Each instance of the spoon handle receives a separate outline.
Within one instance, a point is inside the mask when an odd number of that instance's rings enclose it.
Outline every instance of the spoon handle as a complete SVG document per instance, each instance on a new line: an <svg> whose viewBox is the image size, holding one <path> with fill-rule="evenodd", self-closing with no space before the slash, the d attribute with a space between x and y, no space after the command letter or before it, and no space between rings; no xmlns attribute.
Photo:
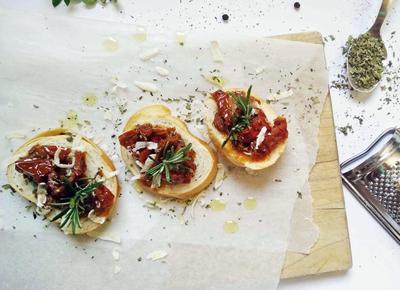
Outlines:
<svg viewBox="0 0 400 290"><path fill-rule="evenodd" d="M391 0L383 0L377 17L374 23L370 29L369 31L371 35L375 37L380 38L380 33L381 27L387 14L387 13Z"/></svg>

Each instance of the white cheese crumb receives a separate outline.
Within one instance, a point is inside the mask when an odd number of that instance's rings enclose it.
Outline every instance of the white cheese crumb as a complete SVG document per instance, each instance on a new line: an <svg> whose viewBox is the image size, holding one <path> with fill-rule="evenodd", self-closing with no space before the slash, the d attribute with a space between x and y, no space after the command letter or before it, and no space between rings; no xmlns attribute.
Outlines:
<svg viewBox="0 0 400 290"><path fill-rule="evenodd" d="M138 160L135 161L136 165L140 168L143 168L144 164L143 166L143 163L142 163Z"/></svg>
<svg viewBox="0 0 400 290"><path fill-rule="evenodd" d="M119 156L117 154L113 154L111 157L111 159L113 162L117 162L119 160Z"/></svg>
<svg viewBox="0 0 400 290"><path fill-rule="evenodd" d="M102 224L105 222L106 218L104 217L100 217L96 215L94 209L90 210L90 211L88 215L88 218L95 223Z"/></svg>
<svg viewBox="0 0 400 290"><path fill-rule="evenodd" d="M267 66L264 65L257 67L255 70L256 75L261 74L263 71L264 73L264 71L266 67Z"/></svg>
<svg viewBox="0 0 400 290"><path fill-rule="evenodd" d="M112 113L110 111L106 111L104 114L104 120L109 121L111 121L112 122L114 118L113 117Z"/></svg>
<svg viewBox="0 0 400 290"><path fill-rule="evenodd" d="M168 255L168 253L166 251L162 250L157 250L150 253L146 256L146 259L149 260L154 261L166 258Z"/></svg>
<svg viewBox="0 0 400 290"><path fill-rule="evenodd" d="M93 238L96 238L104 241L108 241L116 243L121 243L121 240L120 235L112 232L104 232L101 230L93 230L95 231L88 232L87 235Z"/></svg>
<svg viewBox="0 0 400 290"><path fill-rule="evenodd" d="M139 175L135 175L129 180L131 181L135 181L140 179L142 177Z"/></svg>
<svg viewBox="0 0 400 290"><path fill-rule="evenodd" d="M142 167L140 172L143 173L150 169L152 164L155 162L153 160L156 156L156 154L150 154L147 158L143 166Z"/></svg>
<svg viewBox="0 0 400 290"><path fill-rule="evenodd" d="M157 73L161 76L167 76L169 75L169 71L166 69L162 67L158 66L156 66L155 69Z"/></svg>
<svg viewBox="0 0 400 290"><path fill-rule="evenodd" d="M121 269L121 267L117 265L115 265L114 270L114 274L116 274L120 273Z"/></svg>
<svg viewBox="0 0 400 290"><path fill-rule="evenodd" d="M135 81L134 82L135 86L136 86L140 89L144 91L152 92L153 93L158 92L158 88L155 84L147 82Z"/></svg>
<svg viewBox="0 0 400 290"><path fill-rule="evenodd" d="M211 41L211 51L212 57L214 62L223 62L223 56L219 46L219 43L216 41Z"/></svg>
<svg viewBox="0 0 400 290"><path fill-rule="evenodd" d="M61 165L59 156L62 150L62 148L60 147L58 147L54 155L54 159L53 162L57 167L65 169L69 168L73 168L75 163L75 158L73 155L71 164L62 164Z"/></svg>
<svg viewBox="0 0 400 290"><path fill-rule="evenodd" d="M290 88L290 90L277 93L273 94L269 97L266 99L272 101L276 101L287 98L292 96L294 92Z"/></svg>
<svg viewBox="0 0 400 290"><path fill-rule="evenodd" d="M126 83L119 81L120 80L116 77L115 77L111 79L111 81L114 85L111 89L111 93L115 93L118 89L124 89L128 88L128 85Z"/></svg>
<svg viewBox="0 0 400 290"><path fill-rule="evenodd" d="M264 140L267 129L265 126L263 126L260 131L258 135L257 134L255 149L256 151L260 145Z"/></svg>
<svg viewBox="0 0 400 290"><path fill-rule="evenodd" d="M119 170L117 170L109 172L105 171L104 174L106 178L107 179L117 176L119 174Z"/></svg>
<svg viewBox="0 0 400 290"><path fill-rule="evenodd" d="M154 176L153 175L152 181L151 188L157 188L161 186L161 174L159 174Z"/></svg>
<svg viewBox="0 0 400 290"><path fill-rule="evenodd" d="M8 134L7 133L6 138L10 140L13 139L26 139L26 135L19 132L12 132Z"/></svg>
<svg viewBox="0 0 400 290"><path fill-rule="evenodd" d="M151 48L147 50L142 52L139 56L139 57L142 61L146 61L154 57L159 54L159 49L157 48Z"/></svg>
<svg viewBox="0 0 400 290"><path fill-rule="evenodd" d="M120 254L118 250L116 249L115 248L112 252L112 257L113 255L114 260L118 261L120 258Z"/></svg>
<svg viewBox="0 0 400 290"><path fill-rule="evenodd" d="M136 142L135 145L134 151L137 151L141 149L146 148L150 150L156 150L158 148L158 144L154 142L140 141L138 142Z"/></svg>
<svg viewBox="0 0 400 290"><path fill-rule="evenodd" d="M215 190L216 190L222 185L223 181L226 177L225 171L225 166L223 164L219 163L217 165L217 173L215 178L214 189Z"/></svg>
<svg viewBox="0 0 400 290"><path fill-rule="evenodd" d="M43 208L47 200L47 195L46 184L44 183L39 183L37 189L37 200L36 204L38 208Z"/></svg>

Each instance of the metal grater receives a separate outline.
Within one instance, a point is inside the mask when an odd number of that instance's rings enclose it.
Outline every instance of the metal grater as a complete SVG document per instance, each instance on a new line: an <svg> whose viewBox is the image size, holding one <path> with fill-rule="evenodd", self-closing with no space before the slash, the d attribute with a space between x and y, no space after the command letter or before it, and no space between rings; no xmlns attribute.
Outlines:
<svg viewBox="0 0 400 290"><path fill-rule="evenodd" d="M391 128L382 133L367 149L346 161L341 164L341 172L343 181L346 186L353 194L395 239L400 244L400 128ZM390 140L386 142L378 152L368 157L387 136L391 136Z"/></svg>

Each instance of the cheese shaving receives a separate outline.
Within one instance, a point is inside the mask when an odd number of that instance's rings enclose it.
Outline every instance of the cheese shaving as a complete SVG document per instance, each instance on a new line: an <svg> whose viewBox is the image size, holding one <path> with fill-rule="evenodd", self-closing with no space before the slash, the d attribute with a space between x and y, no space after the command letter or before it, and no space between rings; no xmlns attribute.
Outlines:
<svg viewBox="0 0 400 290"><path fill-rule="evenodd" d="M166 69L162 67L156 66L155 69L157 73L161 76L167 76L169 75L169 71Z"/></svg>
<svg viewBox="0 0 400 290"><path fill-rule="evenodd" d="M131 181L135 181L140 179L142 177L139 175L135 175L129 180Z"/></svg>
<svg viewBox="0 0 400 290"><path fill-rule="evenodd" d="M290 90L282 92L280 92L273 94L269 97L268 96L267 100L272 101L276 101L290 97L294 94L293 90L290 89Z"/></svg>
<svg viewBox="0 0 400 290"><path fill-rule="evenodd" d="M219 163L217 165L217 173L215 179L215 181L213 189L216 190L222 185L223 181L226 177L225 171L225 166L223 164Z"/></svg>
<svg viewBox="0 0 400 290"><path fill-rule="evenodd" d="M61 165L59 156L60 154L62 149L60 148L62 147L58 147L54 155L54 159L53 161L56 166L60 168L66 169L69 168L73 168L75 163L75 157L72 157L72 161L71 164L62 164Z"/></svg>
<svg viewBox="0 0 400 290"><path fill-rule="evenodd" d="M211 41L211 47L210 45L212 57L214 62L223 62L223 56L219 46L219 43L216 41Z"/></svg>
<svg viewBox="0 0 400 290"><path fill-rule="evenodd" d="M258 67L255 69L255 71L256 75L261 74L263 71L264 73L264 71L266 67L263 65Z"/></svg>
<svg viewBox="0 0 400 290"><path fill-rule="evenodd" d="M149 260L154 261L166 258L168 255L168 253L166 251L162 250L157 250L150 253L146 256L146 259Z"/></svg>
<svg viewBox="0 0 400 290"><path fill-rule="evenodd" d="M114 274L116 274L120 273L121 269L121 267L117 265L115 265L114 270Z"/></svg>
<svg viewBox="0 0 400 290"><path fill-rule="evenodd" d="M142 52L139 56L139 57L142 61L146 61L154 57L159 54L159 49L157 48L151 48L147 50Z"/></svg>
<svg viewBox="0 0 400 290"><path fill-rule="evenodd" d="M47 200L47 195L46 184L44 183L39 183L37 189L37 200L36 204L38 208L43 208Z"/></svg>
<svg viewBox="0 0 400 290"><path fill-rule="evenodd" d="M115 248L112 252L112 257L113 255L114 260L118 261L120 257L120 254L118 250L116 249Z"/></svg>
<svg viewBox="0 0 400 290"><path fill-rule="evenodd" d="M159 174L155 176L152 179L151 189L152 188L157 188L161 186L161 174Z"/></svg>
<svg viewBox="0 0 400 290"><path fill-rule="evenodd" d="M105 171L104 174L107 180L108 179L109 179L118 175L120 173L118 172L120 171L117 170L109 172Z"/></svg>
<svg viewBox="0 0 400 290"><path fill-rule="evenodd" d="M140 141L138 142L136 142L134 150L135 151L142 150L140 149L146 148L150 150L156 150L158 148L158 144L154 142Z"/></svg>
<svg viewBox="0 0 400 290"><path fill-rule="evenodd" d="M88 218L95 223L99 224L103 224L106 220L106 218L105 217L101 217L96 215L94 209L90 210L90 211L88 215Z"/></svg>
<svg viewBox="0 0 400 290"><path fill-rule="evenodd" d="M111 89L111 93L115 93L118 89L124 89L128 88L128 85L126 83L119 81L120 80L116 77L115 77L111 79L111 81L114 85Z"/></svg>
<svg viewBox="0 0 400 290"><path fill-rule="evenodd" d="M140 172L143 173L150 169L153 163L154 163L153 159L156 157L156 154L152 154L148 156L145 162L142 167Z"/></svg>
<svg viewBox="0 0 400 290"><path fill-rule="evenodd" d="M255 149L256 151L264 140L267 129L265 126L263 126L260 131L258 135L257 134Z"/></svg>
<svg viewBox="0 0 400 290"><path fill-rule="evenodd" d="M87 233L87 235L93 238L96 238L104 241L108 241L116 243L121 243L121 240L120 235L117 234L112 232L108 232L100 229L97 229Z"/></svg>
<svg viewBox="0 0 400 290"><path fill-rule="evenodd" d="M106 111L104 114L104 120L109 121L111 121L112 122L114 118L113 117L112 113L110 111Z"/></svg>
<svg viewBox="0 0 400 290"><path fill-rule="evenodd" d="M138 81L134 81L135 86L136 86L140 89L144 91L152 92L153 93L158 92L158 88L155 84L151 83Z"/></svg>
<svg viewBox="0 0 400 290"><path fill-rule="evenodd" d="M26 139L26 135L19 132L13 132L8 134L7 133L6 138L10 140L13 139Z"/></svg>
<svg viewBox="0 0 400 290"><path fill-rule="evenodd" d="M140 168L143 168L144 164L143 166L143 163L142 163L138 160L135 161L136 165Z"/></svg>

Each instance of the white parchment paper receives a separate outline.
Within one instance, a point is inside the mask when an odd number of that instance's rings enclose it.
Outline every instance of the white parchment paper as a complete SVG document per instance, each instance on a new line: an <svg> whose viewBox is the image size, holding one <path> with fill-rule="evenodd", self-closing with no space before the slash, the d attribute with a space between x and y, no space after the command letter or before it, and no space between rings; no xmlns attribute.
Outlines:
<svg viewBox="0 0 400 290"><path fill-rule="evenodd" d="M313 221L313 216L312 197L308 182L307 181L302 190L298 192L298 197L295 202L294 208L292 214L290 231L287 251L305 254L309 254L311 249L318 240L319 236L319 229L317 225Z"/></svg>
<svg viewBox="0 0 400 290"><path fill-rule="evenodd" d="M307 178L316 156L319 117L327 90L327 78L322 45L231 35L187 35L185 44L181 46L176 41L175 31L156 35L149 33L145 42L138 42L133 38L136 28L128 25L42 15L20 14L0 11L0 131L7 136L1 138L1 184L5 183L4 163L12 152L23 140L6 138L19 133L28 137L39 131L58 126L71 109L79 115L80 130L90 136L107 151L119 169L122 191L112 221L105 225L105 233L120 237L121 244L110 243L87 237L65 236L53 225L45 221L33 220L31 211L25 208L27 202L17 195L13 196L4 190L0 195L0 257L1 289L81 289L88 288L107 289L114 287L127 289L276 289L286 250L293 205ZM277 100L288 90L291 96L272 103L276 111L285 115L289 123L289 140L286 151L276 165L261 175L250 176L240 169L225 164L228 169L227 177L219 190L207 189L196 202L186 206L165 200L154 208L145 207L147 201L155 201L155 196L137 193L129 182L130 174L126 173L120 161L116 136L121 132L123 124L131 114L146 104L165 103L178 115L191 121L188 126L201 137L204 129L198 120L202 118L204 92L217 89L202 77L209 75L223 76L227 87L247 87L252 83L254 94ZM224 59L222 63L213 62L209 43L216 38L219 42ZM152 82L158 86L159 92L153 94L145 93L133 85L134 81ZM217 213L205 206L216 196L225 202L226 209ZM151 60L143 61L138 57L141 52L156 46L161 52ZM89 93L96 95L98 100L95 107L87 107L82 102L82 96ZM238 232L231 234L224 232L223 225L228 219L238 223ZM118 49L112 52L105 49L102 42L110 37L118 41ZM169 256L157 261L145 260L148 254L158 250L164 252ZM256 210L243 208L243 201L250 196L257 199ZM118 88L112 93L113 84L109 81L115 77L127 84L127 89ZM166 78L155 73L155 66L162 66L171 72ZM117 248L121 258L114 259L112 253ZM127 111L122 115L125 101Z"/></svg>

